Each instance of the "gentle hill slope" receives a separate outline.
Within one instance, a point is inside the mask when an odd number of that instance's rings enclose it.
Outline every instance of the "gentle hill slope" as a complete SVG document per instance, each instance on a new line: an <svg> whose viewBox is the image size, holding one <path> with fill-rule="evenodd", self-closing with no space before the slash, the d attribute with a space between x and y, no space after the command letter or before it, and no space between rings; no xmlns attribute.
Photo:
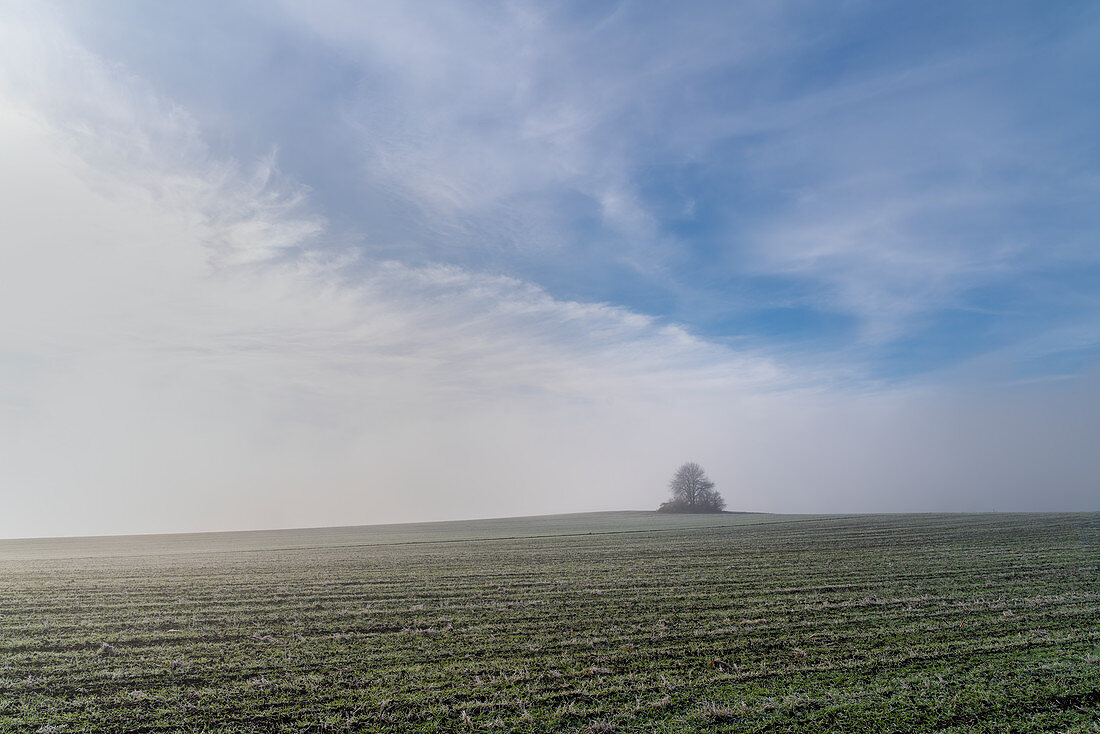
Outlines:
<svg viewBox="0 0 1100 734"><path fill-rule="evenodd" d="M520 517L414 523L250 531L17 539L0 539L0 560L130 556L207 552L256 551L498 539L700 528L806 519L814 516L759 513L736 513L685 515L667 515L649 511L612 511Z"/></svg>

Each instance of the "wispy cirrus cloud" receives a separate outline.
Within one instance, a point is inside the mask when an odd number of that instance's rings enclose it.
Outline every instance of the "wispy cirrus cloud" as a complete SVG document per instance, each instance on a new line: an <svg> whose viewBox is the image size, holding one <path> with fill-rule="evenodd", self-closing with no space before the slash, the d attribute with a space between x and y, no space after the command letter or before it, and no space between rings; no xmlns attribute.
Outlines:
<svg viewBox="0 0 1100 734"><path fill-rule="evenodd" d="M278 9L236 7L213 34L201 8L164 9L111 22L91 13L71 22L82 35L183 93L208 129L234 142L278 141L283 168L310 185L332 222L355 233L368 258L439 262L533 280L562 298L611 302L687 325L709 336L753 341L765 348L851 350L869 371L917 374L927 367L888 359L896 343L935 342L939 323L963 310L1008 310L1021 299L1055 317L1095 322L1095 312L1066 313L1028 288L1035 272L1097 266L1085 234L1098 226L1086 203L1094 196L1096 106L1088 103L1096 16L1085 3L1037 14L1012 3L997 12L878 7L859 3L831 11L809 3L705 4L684 10L631 4L359 5L334 2ZM973 357L1004 339L1029 338L1029 324L1006 316L992 337L986 323L973 323L974 348L944 352L936 366ZM195 63L182 67L174 61L186 35L206 38ZM802 345L797 336L823 320L837 327ZM124 30L140 23L141 39Z"/></svg>
<svg viewBox="0 0 1100 734"><path fill-rule="evenodd" d="M292 19L355 70L356 83L340 95L341 119L359 140L364 191L382 191L417 214L419 229L397 228L402 256L424 255L534 274L559 292L603 296L691 324L708 335L774 340L753 315L793 309L850 318L855 326L830 341L873 359L893 343L935 340L938 324L960 310L1011 308L1037 268L1095 268L1096 259L1080 238L1099 224L1083 203L1095 195L1096 159L1088 131L1099 116L1095 105L1081 104L1089 79L1074 71L1096 63L1086 41L1100 21L1083 7L1033 18L1016 6L980 22L961 13L952 26L923 12L889 11L859 4L833 14L804 3L653 9L625 3L587 8L505 4L477 13L458 5L431 12L394 3L358 8L337 3L305 11L289 8ZM976 344L990 338L981 324L973 325ZM940 357L949 361L976 356L966 350ZM385 217L374 224L386 248ZM1057 310L1040 297L1030 307ZM1092 311L1074 317L1096 322Z"/></svg>

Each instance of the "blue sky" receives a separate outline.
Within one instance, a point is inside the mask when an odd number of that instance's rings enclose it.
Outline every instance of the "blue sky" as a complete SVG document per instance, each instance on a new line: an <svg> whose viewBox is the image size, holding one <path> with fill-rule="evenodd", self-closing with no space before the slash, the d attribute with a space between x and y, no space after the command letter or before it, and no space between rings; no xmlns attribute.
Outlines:
<svg viewBox="0 0 1100 734"><path fill-rule="evenodd" d="M105 415L118 416L112 448L86 454L88 469L50 475L28 465L8 478L46 496L123 485L113 507L159 478L154 459L140 469L118 448L153 418L141 412L178 391L148 454L181 464L187 455L219 455L165 501L200 483L243 506L276 473L287 499L321 476L335 488L314 525L339 515L349 489L400 474L397 457L431 446L446 457L491 456L523 426L542 425L514 449L528 475L562 463L552 443L575 469L544 481L577 484L593 471L609 489L578 510L623 505L645 485L645 504L660 498L665 464L687 451L727 482L769 487L779 509L823 509L801 494L805 476L827 476L848 509L934 509L998 505L991 474L968 501L913 485L880 495L890 467L921 456L921 444L970 419L991 428L1007 414L1057 428L1038 437L1002 436L1034 473L1058 455L1057 507L1095 506L1097 462L1075 441L1096 435L1097 365L1100 354L1100 8L1094 3L640 3L130 3L12 3L3 9L3 92L9 200L4 263L27 287L9 289L9 317L0 354L0 417L31 457L74 444ZM779 457L799 435L809 455L838 456L858 445L823 449L837 412L854 437L894 430L898 440L857 481L832 463L789 476L744 454ZM467 506L455 496L441 505L427 487L463 470L439 466L408 482L410 500L359 513L366 520L461 516ZM490 491L474 513L571 510L575 497L549 502L540 483L511 504ZM238 526L249 517L212 490L180 527ZM408 440L366 462L357 451L393 419ZM620 425L656 426L600 454L583 447ZM947 487L981 451L960 448L928 482ZM275 446L293 446L294 468L253 475L247 467L269 460ZM1033 508L1039 491L1021 479L1001 506ZM161 514L88 528L179 528ZM215 420L233 435L208 446L193 436ZM655 457L630 476L607 480L638 456ZM50 530L30 505L25 526ZM256 526L292 522L273 509ZM759 438L748 415L771 427Z"/></svg>

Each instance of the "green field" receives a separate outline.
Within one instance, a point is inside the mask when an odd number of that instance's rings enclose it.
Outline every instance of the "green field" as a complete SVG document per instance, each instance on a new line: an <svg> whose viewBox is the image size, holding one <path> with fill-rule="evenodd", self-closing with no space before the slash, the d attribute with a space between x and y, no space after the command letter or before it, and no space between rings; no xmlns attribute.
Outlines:
<svg viewBox="0 0 1100 734"><path fill-rule="evenodd" d="M771 515L669 516L638 512L395 526L168 536L0 541L0 732L668 731L1100 731L1100 514L901 515L813 517Z"/></svg>

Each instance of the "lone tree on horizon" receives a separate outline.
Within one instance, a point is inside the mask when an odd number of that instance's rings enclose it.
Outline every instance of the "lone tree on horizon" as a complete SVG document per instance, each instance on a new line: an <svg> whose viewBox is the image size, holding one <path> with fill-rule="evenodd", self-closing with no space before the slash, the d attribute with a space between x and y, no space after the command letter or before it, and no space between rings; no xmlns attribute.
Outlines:
<svg viewBox="0 0 1100 734"><path fill-rule="evenodd" d="M672 496L657 509L662 512L701 513L722 512L725 507L725 501L714 488L715 484L709 479L701 466L694 462L686 462L678 468L669 485Z"/></svg>

